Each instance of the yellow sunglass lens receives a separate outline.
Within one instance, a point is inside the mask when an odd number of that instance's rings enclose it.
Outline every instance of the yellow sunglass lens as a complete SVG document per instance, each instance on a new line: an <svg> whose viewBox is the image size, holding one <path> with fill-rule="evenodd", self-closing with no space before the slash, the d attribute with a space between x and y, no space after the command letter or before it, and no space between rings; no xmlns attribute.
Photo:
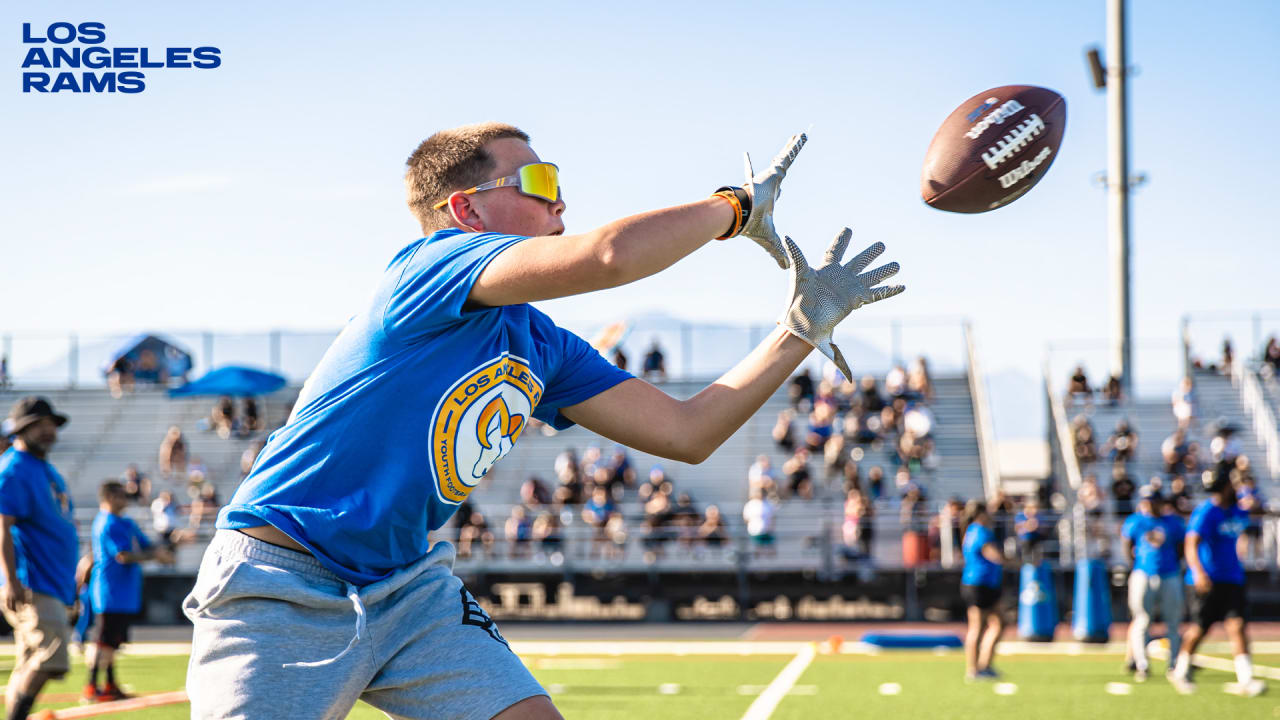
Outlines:
<svg viewBox="0 0 1280 720"><path fill-rule="evenodd" d="M555 165L547 163L539 163L521 167L519 170L520 186L523 193L540 197L552 202L558 200L559 190L558 171Z"/></svg>

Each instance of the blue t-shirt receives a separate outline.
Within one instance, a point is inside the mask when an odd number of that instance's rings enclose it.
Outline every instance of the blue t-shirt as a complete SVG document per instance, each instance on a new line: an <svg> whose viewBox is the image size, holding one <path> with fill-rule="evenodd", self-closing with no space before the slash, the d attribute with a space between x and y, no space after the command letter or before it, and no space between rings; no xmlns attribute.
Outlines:
<svg viewBox="0 0 1280 720"><path fill-rule="evenodd" d="M1122 535L1133 543L1135 556L1134 569L1139 570L1150 576L1154 575L1165 576L1177 573L1181 570L1179 549L1184 540L1186 529L1185 523L1178 515L1168 514L1157 517L1141 513L1137 513L1127 518L1122 528Z"/></svg>
<svg viewBox="0 0 1280 720"><path fill-rule="evenodd" d="M1262 514L1262 509L1265 508L1266 502L1265 498L1256 487L1251 488L1247 486L1242 486L1237 491L1237 505L1244 507L1246 499L1252 499L1254 506L1258 509L1252 512L1248 511L1248 520L1247 527L1254 528L1260 527L1260 518Z"/></svg>
<svg viewBox="0 0 1280 720"><path fill-rule="evenodd" d="M429 550L428 532L444 525L492 465L510 450L532 416L561 430L572 425L558 410L585 400L633 376L610 363L581 338L556 326L549 317L526 304L490 308L465 305L474 283L491 260L523 237L450 229L410 243L391 260L368 305L347 324L305 384L286 425L273 434L229 504L219 515L217 528L239 529L270 524L298 541L339 577L358 585L373 583L422 557Z"/></svg>
<svg viewBox="0 0 1280 720"><path fill-rule="evenodd" d="M1034 530L1026 531L1021 531L1017 533L1018 540L1024 543L1030 543L1042 541L1046 538L1046 522L1044 514L1036 513L1034 517L1038 524ZM1019 511L1015 516L1014 522L1016 527L1027 522L1028 518L1027 514L1023 511Z"/></svg>
<svg viewBox="0 0 1280 720"><path fill-rule="evenodd" d="M28 453L10 447L0 458L0 513L17 519L10 532L13 540L19 581L32 591L52 596L69 605L74 605L76 593L75 573L79 550L78 538L73 518L73 506L64 480L51 464ZM5 581L0 575L0 585Z"/></svg>
<svg viewBox="0 0 1280 720"><path fill-rule="evenodd" d="M91 607L95 613L121 613L136 614L142 610L142 569L139 563L119 563L115 557L121 552L136 553L151 548L152 544L132 519L101 510L95 518L92 528L92 546L94 561L90 582Z"/></svg>
<svg viewBox="0 0 1280 720"><path fill-rule="evenodd" d="M996 541L994 530L974 521L968 527L963 538L962 549L965 562L961 584L992 587L1000 587L1002 582L1002 566L982 556L982 547Z"/></svg>
<svg viewBox="0 0 1280 720"><path fill-rule="evenodd" d="M1245 575L1236 550L1237 539L1243 532L1248 522L1247 512L1237 506L1225 509L1217 505L1210 500L1206 500L1193 512L1187 529L1187 533L1196 533L1199 537L1198 556L1206 573L1213 582L1244 585ZM1194 584L1193 573L1189 568L1185 576L1187 584Z"/></svg>

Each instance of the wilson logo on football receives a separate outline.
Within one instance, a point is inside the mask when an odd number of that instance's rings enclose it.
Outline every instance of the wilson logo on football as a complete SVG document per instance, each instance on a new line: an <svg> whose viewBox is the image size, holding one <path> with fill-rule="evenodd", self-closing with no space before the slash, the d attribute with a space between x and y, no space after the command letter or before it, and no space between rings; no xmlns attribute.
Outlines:
<svg viewBox="0 0 1280 720"><path fill-rule="evenodd" d="M532 371L524 359L505 354L475 369L455 383L436 408L431 424L431 468L438 499L449 504L460 504L498 460L513 448L543 394L544 384Z"/></svg>
<svg viewBox="0 0 1280 720"><path fill-rule="evenodd" d="M990 169L994 169L1027 146L1034 138L1045 130L1045 124L1038 114L1032 114L982 154L982 159Z"/></svg>
<svg viewBox="0 0 1280 720"><path fill-rule="evenodd" d="M979 106L970 112L966 117L969 122L973 122L985 112L999 102L999 99L995 97L989 97Z"/></svg>
<svg viewBox="0 0 1280 720"><path fill-rule="evenodd" d="M1044 147L1034 158L1024 161L1017 167L999 178L1002 188L1008 188L1027 177L1047 159L1052 153L1052 149L1048 147Z"/></svg>

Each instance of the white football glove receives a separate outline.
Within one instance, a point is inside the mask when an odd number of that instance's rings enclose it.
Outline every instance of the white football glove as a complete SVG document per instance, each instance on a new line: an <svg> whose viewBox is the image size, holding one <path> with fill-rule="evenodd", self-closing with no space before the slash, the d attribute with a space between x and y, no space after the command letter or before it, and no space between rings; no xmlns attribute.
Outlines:
<svg viewBox="0 0 1280 720"><path fill-rule="evenodd" d="M765 249L775 260L781 268L787 268L787 260L782 241L775 229L773 219L774 205L780 194L780 185L792 163L807 140L807 136L802 133L791 137L767 169L758 175L754 174L749 153L744 153L746 180L745 187L752 196L752 211L740 234L748 237Z"/></svg>
<svg viewBox="0 0 1280 720"><path fill-rule="evenodd" d="M823 266L816 270L809 266L802 252L790 237L785 237L785 248L790 264L790 294L787 308L779 322L785 329L817 348L834 363L847 380L853 377L841 351L831 340L836 325L858 307L894 296L904 291L904 286L873 287L896 274L900 267L895 261L867 272L861 273L886 248L882 242L875 243L846 264L840 264L852 236L850 228L844 228L826 251Z"/></svg>

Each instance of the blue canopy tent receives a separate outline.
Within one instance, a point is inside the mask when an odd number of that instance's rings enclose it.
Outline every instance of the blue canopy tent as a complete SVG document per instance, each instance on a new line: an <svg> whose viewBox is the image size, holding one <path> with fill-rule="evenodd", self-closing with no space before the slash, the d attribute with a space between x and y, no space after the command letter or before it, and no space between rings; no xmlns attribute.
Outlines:
<svg viewBox="0 0 1280 720"><path fill-rule="evenodd" d="M113 367L122 358L127 359L136 380L143 382L160 382L168 378L182 378L194 368L191 354L178 345L160 336L148 333L139 333L129 338L116 347L109 355L102 369L103 375L109 375ZM147 352L153 356L155 363L153 367L146 367L140 362Z"/></svg>
<svg viewBox="0 0 1280 720"><path fill-rule="evenodd" d="M256 396L269 394L283 387L287 380L279 374L242 366L225 366L209 372L200 378L177 388L168 390L170 397L207 396Z"/></svg>

